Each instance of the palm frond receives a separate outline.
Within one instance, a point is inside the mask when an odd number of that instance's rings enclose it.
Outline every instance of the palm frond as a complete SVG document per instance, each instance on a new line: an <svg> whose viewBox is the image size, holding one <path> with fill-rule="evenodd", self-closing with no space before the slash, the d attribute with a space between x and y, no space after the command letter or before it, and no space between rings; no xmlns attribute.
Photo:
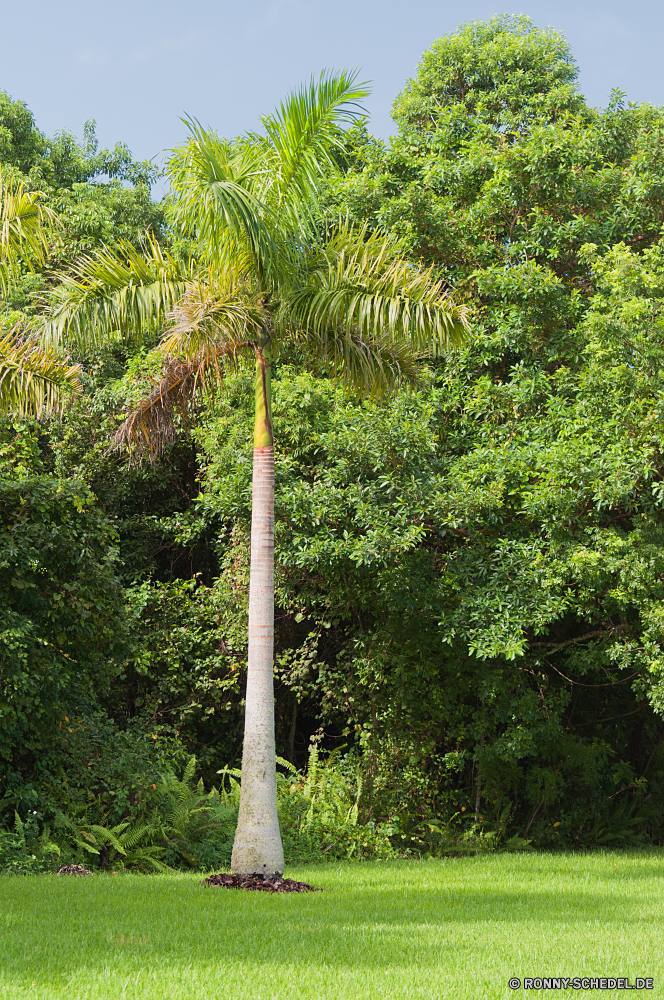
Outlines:
<svg viewBox="0 0 664 1000"><path fill-rule="evenodd" d="M334 150L341 143L343 126L354 122L363 112L358 102L370 93L366 83L357 83L358 73L345 71L338 74L323 70L318 80L313 79L306 85L291 93L273 114L261 118L270 144L265 151L267 169L263 176L268 179L269 187L263 196L267 202L276 202L277 213L288 215L291 226L297 231L302 214L314 199L322 175L335 169Z"/></svg>
<svg viewBox="0 0 664 1000"><path fill-rule="evenodd" d="M6 290L21 266L26 265L31 271L36 263L43 262L48 246L49 235L58 220L56 213L43 203L44 195L38 191L27 192L21 181L4 173L0 168L0 289Z"/></svg>
<svg viewBox="0 0 664 1000"><path fill-rule="evenodd" d="M322 335L327 327L344 325L359 330L366 338L382 333L408 340L416 350L432 355L443 353L463 343L468 335L468 309L456 304L435 276L433 268L415 267L398 253L399 246L392 237L378 232L368 234L366 228L355 229L342 223L325 243L318 249L304 281L294 288L287 308L302 322Z"/></svg>
<svg viewBox="0 0 664 1000"><path fill-rule="evenodd" d="M217 275L211 267L205 280L188 282L183 298L168 315L171 325L159 348L170 358L163 376L146 398L138 402L116 434L114 443L115 448L135 446L140 458L147 451L152 459L158 455L166 444L174 442L181 432L188 433L190 428L190 407L195 398L212 393L229 368L233 368L242 352L250 351L269 318L264 305L245 285L242 279L231 274Z"/></svg>
<svg viewBox="0 0 664 1000"><path fill-rule="evenodd" d="M14 327L5 331L0 323L0 412L9 412L20 416L31 414L40 417L59 409L69 394L80 392L80 365L71 365L66 357L52 347L44 346L30 332L29 328Z"/></svg>
<svg viewBox="0 0 664 1000"><path fill-rule="evenodd" d="M174 152L168 166L172 191L171 202L175 220L185 233L193 233L214 253L225 247L225 253L241 254L251 259L254 267L268 270L275 255L273 235L265 224L266 208L260 198L260 176L265 170L261 144L247 139L232 143L205 129L194 119L185 119L190 135L188 141Z"/></svg>
<svg viewBox="0 0 664 1000"><path fill-rule="evenodd" d="M192 402L208 393L213 392L216 385L223 379L225 362L233 358L233 347L225 344L212 346L189 360L175 359L168 362L163 378L156 384L148 396L138 402L115 434L113 445L115 449L134 448L140 460L147 453L152 460L160 454L165 446L176 441L180 433L188 433L190 429Z"/></svg>
<svg viewBox="0 0 664 1000"><path fill-rule="evenodd" d="M218 260L219 256L239 267L241 259L269 287L280 284L293 254L292 233L300 232L308 219L321 177L335 167L333 149L341 143L343 125L355 120L363 112L356 103L368 93L366 85L357 83L357 73L322 73L319 79L292 93L273 114L261 119L267 135L248 134L231 142L205 129L194 119L186 119L191 138L174 153L169 164L174 219L186 231L195 233Z"/></svg>
<svg viewBox="0 0 664 1000"><path fill-rule="evenodd" d="M183 263L162 250L154 237L148 233L142 253L129 242L120 242L116 248L107 247L83 258L78 264L73 275L65 277L53 294L51 316L45 327L44 336L53 343L67 342L82 347L96 346L116 334L128 339L140 340L163 325L167 315L183 294L187 283L195 274L195 261Z"/></svg>
<svg viewBox="0 0 664 1000"><path fill-rule="evenodd" d="M309 265L300 282L282 303L280 320L291 327L293 339L302 343L316 358L329 360L335 373L363 391L383 395L390 385L417 381L418 362L424 356L438 355L462 344L468 335L469 315L467 308L456 304L430 269L418 268L403 259L393 238L379 233L368 234L365 228L355 229L342 223L321 246L311 250Z"/></svg>
<svg viewBox="0 0 664 1000"><path fill-rule="evenodd" d="M357 330L336 327L328 329L323 336L311 329L305 327L298 330L297 339L308 357L328 371L331 376L343 382L361 395L381 399L390 396L399 385L419 386L423 377L422 356L407 341L394 338L387 333L366 338Z"/></svg>

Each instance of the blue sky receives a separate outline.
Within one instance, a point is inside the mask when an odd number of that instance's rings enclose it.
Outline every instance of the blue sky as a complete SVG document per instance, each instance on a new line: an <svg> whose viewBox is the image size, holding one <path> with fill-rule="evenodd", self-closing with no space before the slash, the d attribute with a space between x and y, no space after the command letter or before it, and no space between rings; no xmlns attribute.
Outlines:
<svg viewBox="0 0 664 1000"><path fill-rule="evenodd" d="M2 10L3 34L12 44L1 46L0 87L29 104L41 129L49 135L65 127L81 137L85 119L95 118L101 145L126 142L137 159L157 157L184 137L180 116L187 112L228 137L257 126L259 115L268 111L292 87L324 68L360 67L362 78L372 80L373 93L366 103L373 133L386 137L394 130L390 117L391 104L407 78L413 75L422 52L461 22L504 12L528 14L538 26L552 25L565 33L580 68L580 86L591 105L605 106L613 86L625 90L630 100L664 104L661 46L664 35L664 4L644 0L592 2L529 2L518 8L496 7L494 3L417 0L246 0L237 4L221 0L116 0L112 2L23 0Z"/></svg>

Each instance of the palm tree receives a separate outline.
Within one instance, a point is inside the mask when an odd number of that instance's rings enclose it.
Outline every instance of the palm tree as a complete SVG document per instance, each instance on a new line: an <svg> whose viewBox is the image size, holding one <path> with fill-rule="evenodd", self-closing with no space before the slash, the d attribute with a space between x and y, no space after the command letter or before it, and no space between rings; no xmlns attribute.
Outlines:
<svg viewBox="0 0 664 1000"><path fill-rule="evenodd" d="M403 259L395 239L340 221L333 225L320 222L317 191L325 176L335 169L334 155L343 140L342 127L358 115L357 103L367 92L351 73L326 74L292 95L273 114L262 119L264 134L248 134L229 143L190 121L190 137L170 161L172 222L196 242L197 261L182 265L149 242L140 258L127 246L85 258L55 299L50 335L89 341L121 332L130 337L168 322L160 348L168 359L163 378L127 417L116 441L154 455L189 424L191 403L247 354L255 361L255 398L247 688L240 811L232 858L232 870L239 874L283 872L283 854L277 816L273 700L274 562L274 441L271 408L272 361L284 345L296 344L316 365L362 393L383 397L401 383L417 383L424 357L445 351L462 341L468 326L466 312L448 297L430 269L416 268Z"/></svg>
<svg viewBox="0 0 664 1000"><path fill-rule="evenodd" d="M38 191L27 192L23 183L0 166L0 292L5 293L23 264L32 270L35 263L43 263L51 230L57 223L57 217L53 210L44 204L44 194Z"/></svg>
<svg viewBox="0 0 664 1000"><path fill-rule="evenodd" d="M79 391L79 367L72 365L55 349L41 344L27 322L3 323L0 318L0 411L22 416L30 413L37 416L50 412L61 404L63 390ZM43 263L48 247L49 236L57 221L55 213L44 204L42 192L27 192L21 182L10 176L6 178L0 169L0 291L5 294L22 268L32 269L34 265Z"/></svg>
<svg viewBox="0 0 664 1000"><path fill-rule="evenodd" d="M27 326L15 325L5 331L0 321L0 413L10 413L17 416L33 415L39 418L60 408L65 394L78 392L80 388L80 366L70 364L61 352L51 346L43 346Z"/></svg>

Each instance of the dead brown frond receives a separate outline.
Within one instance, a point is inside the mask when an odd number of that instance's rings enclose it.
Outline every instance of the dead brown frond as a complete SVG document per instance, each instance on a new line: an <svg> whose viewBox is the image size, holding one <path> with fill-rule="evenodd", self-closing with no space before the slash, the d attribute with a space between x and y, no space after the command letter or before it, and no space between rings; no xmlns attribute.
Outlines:
<svg viewBox="0 0 664 1000"><path fill-rule="evenodd" d="M269 316L255 289L248 286L245 279L228 270L218 275L210 269L205 277L187 283L183 297L169 312L170 327L159 348L169 357L163 376L148 395L135 406L115 435L113 447L117 449L124 447L132 448L140 460L147 454L152 461L161 453L165 445L174 442L181 433L189 434L191 410L196 401L212 394L226 371L236 366L240 354L253 351Z"/></svg>
<svg viewBox="0 0 664 1000"><path fill-rule="evenodd" d="M189 360L173 359L167 363L164 375L147 396L138 402L115 434L112 447L115 451L124 448L133 449L140 462L146 454L152 462L160 455L167 444L174 443L182 432L188 434L190 430L191 411L197 401L213 393L215 388L223 378L227 360L232 360L232 349L227 345L214 345Z"/></svg>

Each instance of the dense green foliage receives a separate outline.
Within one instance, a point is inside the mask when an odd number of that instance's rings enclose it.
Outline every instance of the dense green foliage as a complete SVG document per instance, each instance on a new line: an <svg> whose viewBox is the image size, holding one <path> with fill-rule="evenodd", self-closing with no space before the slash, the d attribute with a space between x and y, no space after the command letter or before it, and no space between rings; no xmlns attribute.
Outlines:
<svg viewBox="0 0 664 1000"><path fill-rule="evenodd" d="M388 403L361 402L333 386L324 369L303 372L294 356L275 371L278 752L309 775L279 786L286 844L293 857L324 849L333 853L448 852L493 846L631 844L664 836L663 435L664 195L661 166L664 111L648 105L626 105L618 92L605 111L590 109L576 87L576 68L563 38L520 17L471 24L435 43L394 106L399 134L386 146L360 128L349 129L344 174L324 189L324 211L397 233L411 258L433 265L473 310L473 341ZM154 357L119 346L85 356L85 393L61 417L40 425L6 422L0 444L3 583L0 684L3 720L0 767L8 829L30 809L36 839L62 815L108 828L168 812L155 787L194 753L210 789L223 765L237 765L241 746L251 488L252 372L240 367L198 415L192 441L184 435L151 466L107 449L126 406L141 397L157 372ZM64 221L47 267L25 275L0 308L40 312L44 293L82 249L151 231L167 245L164 208L149 201L150 170L121 149L98 155L90 129L83 147L67 136L46 141L24 105L1 98L0 158L44 190ZM310 811L312 745L335 753L324 786L343 788L344 815ZM230 835L223 822L205 859L221 859Z"/></svg>
<svg viewBox="0 0 664 1000"><path fill-rule="evenodd" d="M126 650L123 644L123 604L114 565L117 556L114 535L86 487L59 482L44 476L0 480L0 598L4 612L0 637L0 753L5 777L20 777L25 765L29 771L41 770L42 758L50 753L56 726L61 727L65 712L83 711L100 691L107 688Z"/></svg>

